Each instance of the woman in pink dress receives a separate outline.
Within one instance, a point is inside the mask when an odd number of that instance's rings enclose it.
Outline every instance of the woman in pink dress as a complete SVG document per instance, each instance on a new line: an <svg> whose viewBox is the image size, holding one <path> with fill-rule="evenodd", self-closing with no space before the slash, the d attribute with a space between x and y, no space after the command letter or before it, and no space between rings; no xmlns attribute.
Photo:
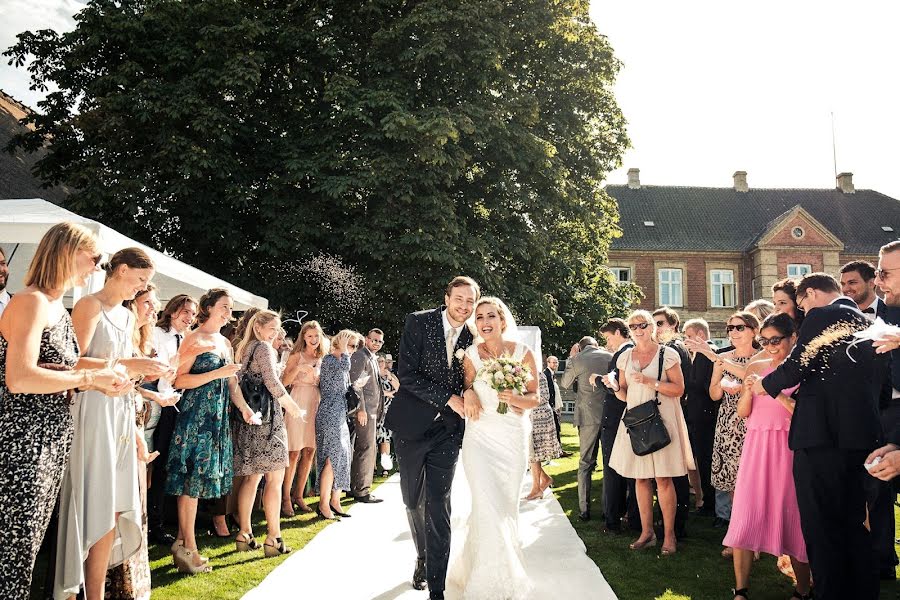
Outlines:
<svg viewBox="0 0 900 600"><path fill-rule="evenodd" d="M315 433L315 421L320 399L319 384L319 376L322 358L328 352L325 334L317 321L307 321L302 327L296 343L288 359L282 378L284 385L291 386L291 395L300 407L301 415L297 418L286 417L285 422L288 436L289 466L286 475L286 484L283 489L282 514L286 516L294 516L294 506L301 512L306 513L314 512L305 503L303 496L316 448ZM290 483L297 473L295 490L292 495Z"/></svg>
<svg viewBox="0 0 900 600"><path fill-rule="evenodd" d="M763 348L763 357L751 363L743 380L743 391L737 406L738 416L747 418L745 438L735 488L731 522L723 544L734 549L733 556L736 586L733 592L735 600L748 598L748 583L755 552L764 552L778 556L786 554L790 557L797 581L797 587L792 598L810 599L810 571L804 539L801 530L799 512L792 471L793 454L788 445L788 436L793 410L793 402L789 397L795 388L785 390L774 399L770 396L752 394L754 382L771 372L788 357L796 341L796 327L789 314L775 313L766 318L761 327L759 341Z"/></svg>

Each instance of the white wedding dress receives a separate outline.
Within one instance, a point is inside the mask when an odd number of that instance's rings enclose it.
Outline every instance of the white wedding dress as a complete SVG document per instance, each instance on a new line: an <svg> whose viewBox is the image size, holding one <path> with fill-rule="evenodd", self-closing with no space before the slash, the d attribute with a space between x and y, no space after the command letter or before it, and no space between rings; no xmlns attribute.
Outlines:
<svg viewBox="0 0 900 600"><path fill-rule="evenodd" d="M504 414L497 413L498 395L486 382L476 379L474 389L482 404L483 412L477 421L467 421L461 453L466 486L471 495L471 511L461 525L452 531L454 549L451 555L448 577L448 587L460 590L462 598L474 600L508 600L527 597L532 584L525 569L518 526L519 516L519 498L526 469L531 422L528 413L517 415L511 410ZM466 352L477 372L483 365L474 344ZM514 358L521 361L528 349L525 345L517 343ZM454 484L454 497L461 482L458 475ZM454 521L458 516L458 506L454 503Z"/></svg>

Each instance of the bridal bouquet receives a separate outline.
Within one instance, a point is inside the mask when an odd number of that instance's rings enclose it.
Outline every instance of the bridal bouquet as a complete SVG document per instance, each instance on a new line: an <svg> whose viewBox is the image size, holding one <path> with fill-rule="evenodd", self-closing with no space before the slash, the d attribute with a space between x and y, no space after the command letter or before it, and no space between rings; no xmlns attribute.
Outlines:
<svg viewBox="0 0 900 600"><path fill-rule="evenodd" d="M511 390L523 395L527 392L527 384L532 378L531 369L519 361L507 356L503 356L487 360L476 376L487 383L493 389L498 392ZM508 412L508 404L501 401L496 411L502 415Z"/></svg>

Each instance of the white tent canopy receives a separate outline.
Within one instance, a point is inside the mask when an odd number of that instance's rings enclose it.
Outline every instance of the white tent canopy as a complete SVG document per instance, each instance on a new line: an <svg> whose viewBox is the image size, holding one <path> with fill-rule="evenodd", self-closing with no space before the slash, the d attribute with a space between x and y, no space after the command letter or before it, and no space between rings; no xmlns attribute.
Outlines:
<svg viewBox="0 0 900 600"><path fill-rule="evenodd" d="M219 287L229 289L236 309L241 311L251 307L268 308L267 298L260 297L129 238L109 227L96 221L88 219L41 199L0 199L0 243L10 261L9 291L14 292L21 288L24 275L42 236L55 224L66 221L80 224L94 231L99 241L99 249L106 257L123 248L130 247L140 247L148 253L156 266L156 274L153 281L159 289L158 295L163 303L173 296L182 293L188 294L198 298L209 289ZM102 287L102 273L92 275L88 285L89 291L95 291ZM74 299L79 298L83 290L75 290Z"/></svg>

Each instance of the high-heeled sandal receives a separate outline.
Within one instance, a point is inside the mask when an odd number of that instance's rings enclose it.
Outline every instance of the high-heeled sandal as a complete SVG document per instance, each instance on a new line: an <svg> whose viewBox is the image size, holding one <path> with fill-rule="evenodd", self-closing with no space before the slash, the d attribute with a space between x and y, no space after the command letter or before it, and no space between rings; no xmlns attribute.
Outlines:
<svg viewBox="0 0 900 600"><path fill-rule="evenodd" d="M176 569L179 573L194 574L211 572L212 568L207 561L203 561L197 551L188 550L183 545L178 547L173 555L173 561ZM201 559L201 563L198 565L194 564L194 555Z"/></svg>
<svg viewBox="0 0 900 600"><path fill-rule="evenodd" d="M287 511L284 506L283 504L280 510L280 513L281 517L286 518L291 518L295 516L295 513L292 505Z"/></svg>
<svg viewBox="0 0 900 600"><path fill-rule="evenodd" d="M670 549L668 548L662 547L660 552L662 556L669 556L675 554L677 551L677 547L674 547Z"/></svg>
<svg viewBox="0 0 900 600"><path fill-rule="evenodd" d="M738 589L732 589L732 595L735 596L740 596L744 598L745 600L749 600L748 592L748 588L742 588Z"/></svg>
<svg viewBox="0 0 900 600"><path fill-rule="evenodd" d="M637 541L630 544L629 547L632 550L642 550L649 547L655 547L657 544L657 538L654 534L650 538L643 542Z"/></svg>
<svg viewBox="0 0 900 600"><path fill-rule="evenodd" d="M276 556L290 553L293 549L285 545L281 537L277 537L275 540L276 544L270 544L267 539L263 546L265 557L274 557Z"/></svg>
<svg viewBox="0 0 900 600"><path fill-rule="evenodd" d="M307 505L303 501L292 500L292 506L295 510L305 514L310 514L315 511Z"/></svg>
<svg viewBox="0 0 900 600"><path fill-rule="evenodd" d="M333 515L330 517L326 516L323 512L319 506L317 506L315 510L316 514L321 518L324 520L336 521L340 521L341 519L335 515Z"/></svg>
<svg viewBox="0 0 900 600"><path fill-rule="evenodd" d="M247 552L257 550L260 548L260 544L257 542L252 533L239 532L235 538L235 544L238 552ZM243 540L238 539L239 536L243 536Z"/></svg>
<svg viewBox="0 0 900 600"><path fill-rule="evenodd" d="M177 539L170 548L174 560L174 558L177 553L178 548L184 548L184 541L181 539ZM197 551L200 559L203 563L209 563L209 558L205 556L199 554L199 551Z"/></svg>
<svg viewBox="0 0 900 600"><path fill-rule="evenodd" d="M352 516L350 514L343 512L339 509L331 505L329 505L330 508L333 514L338 516L341 517L348 518Z"/></svg>

